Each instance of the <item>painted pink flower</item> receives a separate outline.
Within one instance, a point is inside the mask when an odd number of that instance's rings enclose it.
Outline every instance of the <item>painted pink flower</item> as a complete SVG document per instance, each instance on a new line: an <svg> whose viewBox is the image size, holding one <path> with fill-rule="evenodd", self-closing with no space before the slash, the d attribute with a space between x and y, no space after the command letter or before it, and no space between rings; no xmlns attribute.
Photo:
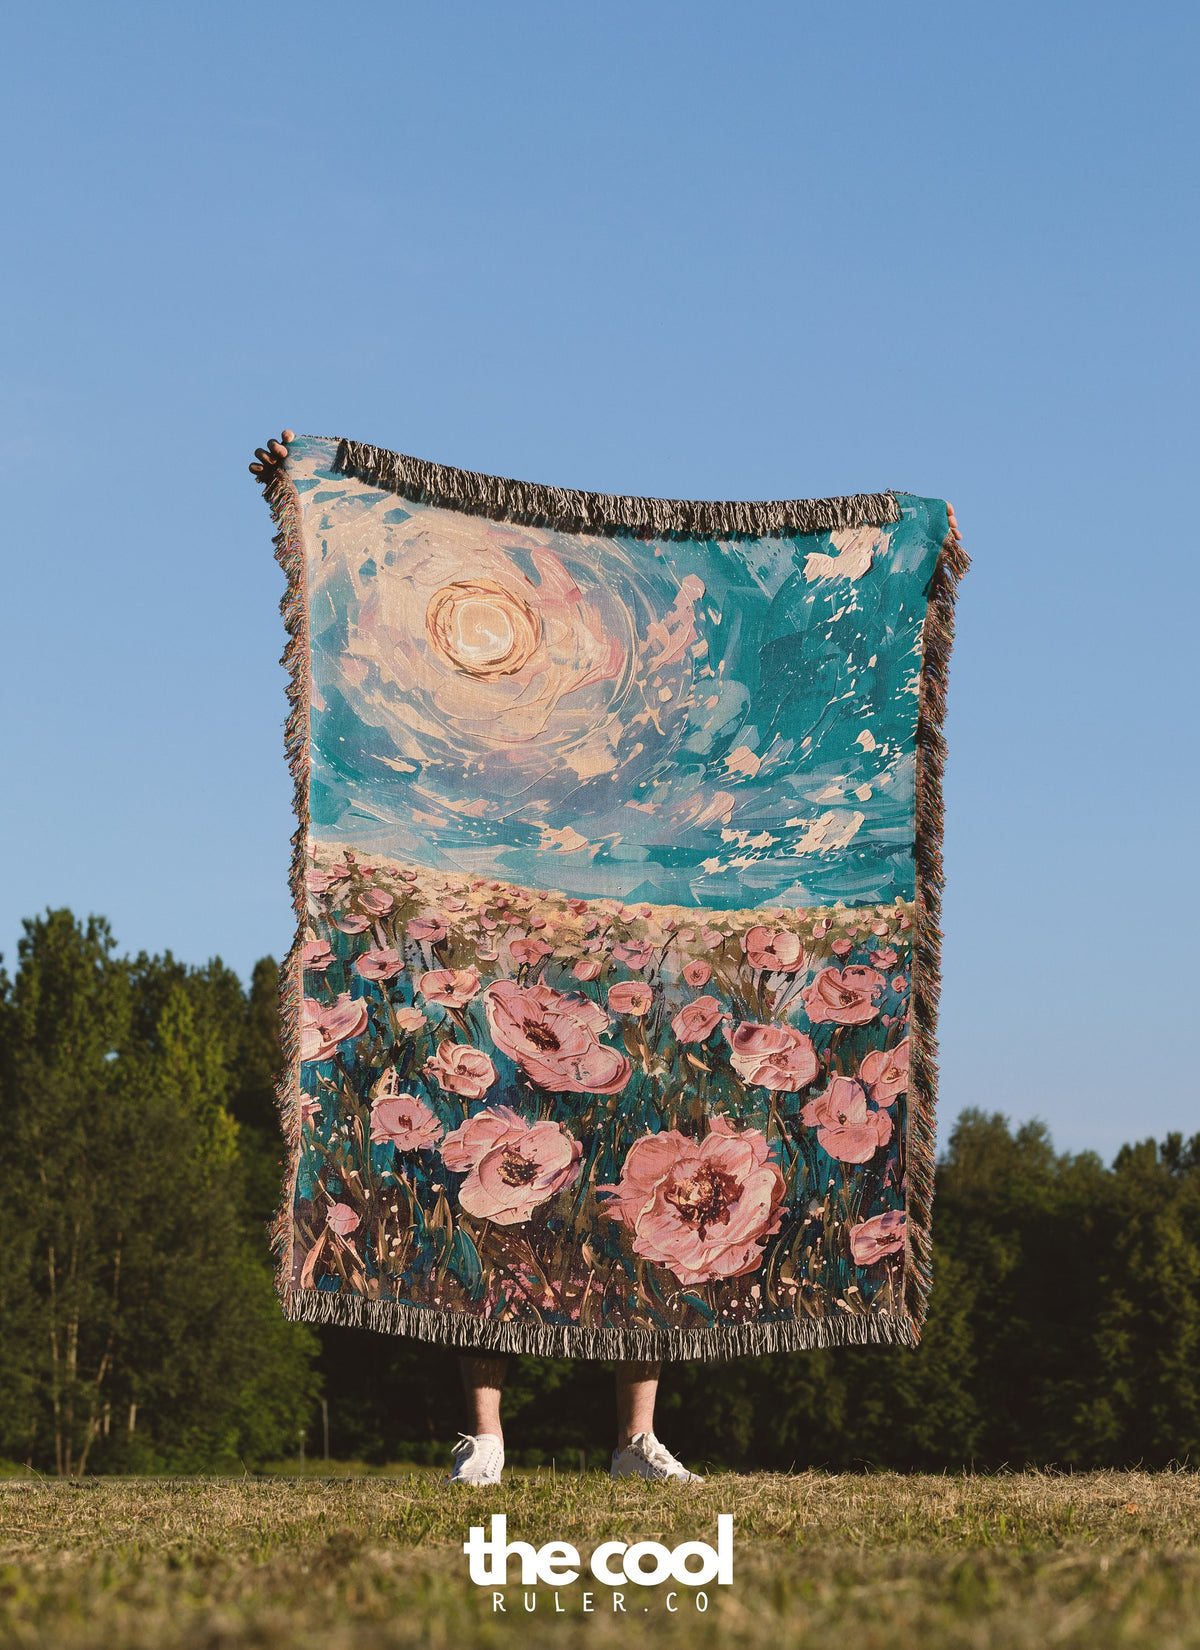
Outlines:
<svg viewBox="0 0 1200 1650"><path fill-rule="evenodd" d="M582 982L593 981L598 978L601 971L601 962L593 958L584 958L577 962L572 971L575 978Z"/></svg>
<svg viewBox="0 0 1200 1650"><path fill-rule="evenodd" d="M433 1146L442 1138L444 1127L432 1110L415 1095L400 1095L377 1100L372 1107L370 1138L374 1143L389 1143L406 1152Z"/></svg>
<svg viewBox="0 0 1200 1650"><path fill-rule="evenodd" d="M622 982L612 985L608 994L608 1006L613 1013L627 1014L640 1018L647 1014L653 1003L653 992L651 987L643 982Z"/></svg>
<svg viewBox="0 0 1200 1650"><path fill-rule="evenodd" d="M319 940L305 943L302 956L303 966L306 970L323 971L334 962L334 955L327 942Z"/></svg>
<svg viewBox="0 0 1200 1650"><path fill-rule="evenodd" d="M677 1038L681 1043L705 1041L720 1023L723 1012L722 1007L718 1000L710 995L704 995L685 1005L672 1020L672 1028Z"/></svg>
<svg viewBox="0 0 1200 1650"><path fill-rule="evenodd" d="M533 1081L547 1090L610 1095L624 1089L632 1072L630 1062L615 1050L599 1043L598 1037L610 1024L605 1010L581 995L560 993L542 984L523 988L511 981L498 981L483 993L487 1017L495 1044L519 1064Z"/></svg>
<svg viewBox="0 0 1200 1650"><path fill-rule="evenodd" d="M823 969L801 995L810 1020L814 1024L829 1022L845 1025L864 1024L875 1018L879 1011L874 999L886 985L884 977L871 968L856 966L839 970L832 968Z"/></svg>
<svg viewBox="0 0 1200 1650"><path fill-rule="evenodd" d="M407 926L407 932L410 938L432 944L442 940L447 935L447 926L439 917L431 915L411 919Z"/></svg>
<svg viewBox="0 0 1200 1650"><path fill-rule="evenodd" d="M380 890L372 888L364 891L359 897L359 905L366 911L376 916L381 915L390 910L394 902L392 895Z"/></svg>
<svg viewBox="0 0 1200 1650"><path fill-rule="evenodd" d="M704 928L701 933L701 937L707 949L711 951L719 949L723 944L726 937L720 932L711 928Z"/></svg>
<svg viewBox="0 0 1200 1650"><path fill-rule="evenodd" d="M309 870L306 875L306 885L309 891L315 894L321 894L326 892L348 878L349 872L346 867L342 866L325 871L314 868Z"/></svg>
<svg viewBox="0 0 1200 1650"><path fill-rule="evenodd" d="M578 1179L582 1147L553 1122L529 1123L508 1107L500 1106L478 1113L444 1138L441 1155L447 1167L458 1172L468 1171L459 1193L459 1207L474 1218L491 1220L500 1225L516 1225L531 1219L535 1209Z"/></svg>
<svg viewBox="0 0 1200 1650"><path fill-rule="evenodd" d="M586 900L578 899L569 899L566 903L569 911L576 916L580 916L586 914L588 908Z"/></svg>
<svg viewBox="0 0 1200 1650"><path fill-rule="evenodd" d="M819 1143L830 1156L839 1162L866 1163L892 1136L892 1121L886 1111L872 1111L868 1108L866 1094L858 1081L845 1077L833 1077L826 1091L803 1107L801 1114L804 1123L816 1128Z"/></svg>
<svg viewBox="0 0 1200 1650"><path fill-rule="evenodd" d="M819 1063L813 1045L809 1038L791 1026L743 1022L725 1033L730 1045L730 1062L746 1084L786 1092L796 1092L817 1078Z"/></svg>
<svg viewBox="0 0 1200 1650"><path fill-rule="evenodd" d="M394 1014L397 1025L400 1029L410 1034L414 1034L424 1028L427 1022L424 1014L415 1007L405 1006L394 1009Z"/></svg>
<svg viewBox="0 0 1200 1650"><path fill-rule="evenodd" d="M422 974L419 983L419 989L426 1000L448 1008L461 1008L480 991L480 980L477 968L472 966L464 970L435 970Z"/></svg>
<svg viewBox="0 0 1200 1650"><path fill-rule="evenodd" d="M802 944L798 936L785 930L773 932L762 926L756 926L747 931L742 940L742 947L752 967L777 972L795 972L804 966L805 960Z"/></svg>
<svg viewBox="0 0 1200 1650"><path fill-rule="evenodd" d="M852 949L852 942L849 938L841 937L831 943L831 950L838 956L843 958L849 954Z"/></svg>
<svg viewBox="0 0 1200 1650"><path fill-rule="evenodd" d="M770 1159L766 1137L757 1130L733 1131L725 1119L717 1116L703 1141L692 1140L675 1130L640 1137L626 1155L618 1185L596 1188L612 1194L603 1214L632 1228L634 1253L669 1268L683 1285L697 1284L713 1278L736 1277L755 1270L762 1262L762 1240L778 1229L783 1215L784 1181L780 1170Z"/></svg>
<svg viewBox="0 0 1200 1650"><path fill-rule="evenodd" d="M870 954L870 961L876 968L885 971L893 967L898 960L898 953L892 948L873 950Z"/></svg>
<svg viewBox="0 0 1200 1650"><path fill-rule="evenodd" d="M650 960L654 948L650 943L631 941L613 946L613 955L616 960L623 963L632 970L642 970Z"/></svg>
<svg viewBox="0 0 1200 1650"><path fill-rule="evenodd" d="M394 949L373 949L365 952L355 960L354 968L365 980L382 981L396 977L403 969L402 959Z"/></svg>
<svg viewBox="0 0 1200 1650"><path fill-rule="evenodd" d="M427 1060L423 1068L426 1075L432 1076L443 1089L468 1099L481 1099L496 1081L496 1071L488 1055L470 1045L443 1041L438 1047L437 1052Z"/></svg>
<svg viewBox="0 0 1200 1650"><path fill-rule="evenodd" d="M696 960L686 965L683 970L683 977L686 983L694 989L699 989L708 983L712 977L712 970L710 965L702 960Z"/></svg>
<svg viewBox="0 0 1200 1650"><path fill-rule="evenodd" d="M444 897L441 903L444 909L453 912L458 912L465 909L465 903L462 899L455 897Z"/></svg>
<svg viewBox="0 0 1200 1650"><path fill-rule="evenodd" d="M860 1067L860 1079L867 1085L871 1098L877 1106L890 1107L899 1095L908 1089L910 1041L906 1038L890 1051L872 1051L863 1058Z"/></svg>
<svg viewBox="0 0 1200 1650"><path fill-rule="evenodd" d="M892 989L898 993L902 993L907 989L908 983L907 977L903 974L898 974L891 980Z"/></svg>
<svg viewBox="0 0 1200 1650"><path fill-rule="evenodd" d="M360 1218L349 1205L341 1203L333 1203L328 1211L326 1218L326 1226L340 1237L346 1237L360 1225Z"/></svg>
<svg viewBox="0 0 1200 1650"><path fill-rule="evenodd" d="M906 1239L906 1214L902 1211L888 1211L851 1227L849 1234L852 1256L857 1266L870 1266L887 1254L903 1251Z"/></svg>
<svg viewBox="0 0 1200 1650"><path fill-rule="evenodd" d="M348 993L343 993L330 1005L305 996L302 1003L300 1037L301 1059L305 1061L324 1061L333 1057L340 1043L359 1037L366 1030L368 1022L367 1003L362 999L352 1000Z"/></svg>
<svg viewBox="0 0 1200 1650"><path fill-rule="evenodd" d="M314 1121L318 1117L322 1115L322 1107L320 1101L311 1095L302 1095L299 1106L301 1125L304 1126Z"/></svg>
<svg viewBox="0 0 1200 1650"><path fill-rule="evenodd" d="M369 918L362 914L349 912L342 912L334 917L335 926L341 931L347 934L356 935L365 932L370 926Z"/></svg>
<svg viewBox="0 0 1200 1650"><path fill-rule="evenodd" d="M515 961L519 964L536 965L540 959L551 954L553 947L540 939L532 938L517 938L510 943L510 951Z"/></svg>

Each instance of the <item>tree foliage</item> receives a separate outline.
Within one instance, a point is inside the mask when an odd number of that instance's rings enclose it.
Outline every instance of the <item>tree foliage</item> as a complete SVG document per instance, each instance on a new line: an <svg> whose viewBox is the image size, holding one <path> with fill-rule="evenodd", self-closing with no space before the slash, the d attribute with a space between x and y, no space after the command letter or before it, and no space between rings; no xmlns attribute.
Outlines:
<svg viewBox="0 0 1200 1650"><path fill-rule="evenodd" d="M55 1473L208 1467L290 1453L315 1404L314 1337L283 1320L274 1297L265 1242L251 1193L258 1144L254 1122L234 1115L252 1066L243 1056L255 1030L252 1008L235 977L218 962L196 972L168 957L118 959L106 923L57 910L25 924L15 978L0 985L0 1162L8 1195L0 1201L0 1232L7 1260L0 1281L0 1308L7 1329L0 1343L0 1453Z"/></svg>

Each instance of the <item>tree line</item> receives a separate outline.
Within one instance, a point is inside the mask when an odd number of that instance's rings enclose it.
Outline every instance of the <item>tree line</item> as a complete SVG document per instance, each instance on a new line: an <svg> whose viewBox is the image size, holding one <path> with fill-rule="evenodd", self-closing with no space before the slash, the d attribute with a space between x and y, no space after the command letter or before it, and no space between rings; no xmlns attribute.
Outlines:
<svg viewBox="0 0 1200 1650"><path fill-rule="evenodd" d="M324 1446L319 1404L326 1401L335 1458L443 1460L462 1421L454 1353L368 1332L287 1324L275 1299L265 1233L283 1170L273 1091L279 1062L278 969L269 957L256 964L248 986L218 960L196 969L167 955L119 957L106 922L60 910L26 922L13 976L0 972L0 1459L48 1473L250 1470ZM854 1348L665 1368L658 1430L684 1458L740 1468L917 1468L1164 1465L1200 1457L1200 1134L1126 1146L1108 1166L1095 1153L1057 1154L1044 1127L965 1110L954 1124L937 1175L934 1296L920 1349ZM612 1382L605 1365L567 1361L514 1359L506 1399L506 1442L514 1461L606 1462Z"/></svg>

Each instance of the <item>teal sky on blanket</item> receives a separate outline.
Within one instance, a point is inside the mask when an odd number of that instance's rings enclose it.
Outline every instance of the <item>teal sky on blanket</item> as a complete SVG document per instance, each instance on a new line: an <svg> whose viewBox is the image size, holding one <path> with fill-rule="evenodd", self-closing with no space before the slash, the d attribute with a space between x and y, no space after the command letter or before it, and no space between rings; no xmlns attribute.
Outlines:
<svg viewBox="0 0 1200 1650"><path fill-rule="evenodd" d="M926 589L947 526L944 503L901 494L902 522L840 533L726 542L587 537L501 523L407 501L331 472L334 443L305 438L293 446L291 470L305 510L312 637L312 837L433 867L493 876L574 895L725 908L890 901L914 896L914 749L920 640Z"/></svg>

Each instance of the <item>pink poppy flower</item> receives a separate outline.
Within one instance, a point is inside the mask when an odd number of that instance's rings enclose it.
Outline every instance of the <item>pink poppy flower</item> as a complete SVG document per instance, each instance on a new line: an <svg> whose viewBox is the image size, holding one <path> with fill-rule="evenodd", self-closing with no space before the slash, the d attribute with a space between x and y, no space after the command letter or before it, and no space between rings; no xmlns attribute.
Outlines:
<svg viewBox="0 0 1200 1650"><path fill-rule="evenodd" d="M675 1129L641 1137L627 1152L618 1185L596 1188L612 1195L603 1212L607 1218L619 1220L634 1231L633 1252L667 1268L685 1285L751 1273L762 1263L762 1241L778 1228L783 1217L784 1179L778 1167L770 1159L766 1137L757 1130L733 1131L725 1119L717 1116L703 1141L689 1139Z"/></svg>
<svg viewBox="0 0 1200 1650"><path fill-rule="evenodd" d="M646 966L652 956L654 947L649 943L632 941L613 946L613 957L633 970L640 970Z"/></svg>
<svg viewBox="0 0 1200 1650"><path fill-rule="evenodd" d="M349 872L345 867L339 867L326 871L311 868L306 875L306 885L309 891L315 894L321 894L326 892L348 878Z"/></svg>
<svg viewBox="0 0 1200 1650"><path fill-rule="evenodd" d="M614 1094L625 1088L631 1073L631 1063L614 1049L599 1044L598 1035L609 1027L608 1015L595 1004L579 994L563 994L541 984L524 988L511 981L498 981L483 993L488 1023L496 1045L519 1064L533 1081L547 1090L597 1094Z"/></svg>
<svg viewBox="0 0 1200 1650"><path fill-rule="evenodd" d="M543 941L533 938L519 938L511 942L510 951L515 961L519 964L536 965L540 959L551 954L553 947Z"/></svg>
<svg viewBox="0 0 1200 1650"><path fill-rule="evenodd" d="M424 1014L415 1007L405 1006L394 1009L394 1014L397 1025L400 1029L410 1034L414 1034L424 1028L427 1022Z"/></svg>
<svg viewBox="0 0 1200 1650"><path fill-rule="evenodd" d="M574 915L579 916L586 914L588 908L586 900L578 899L570 899L566 902L568 910Z"/></svg>
<svg viewBox="0 0 1200 1650"><path fill-rule="evenodd" d="M886 971L894 966L898 959L898 954L893 948L881 950L875 950L870 953L870 961L878 969Z"/></svg>
<svg viewBox="0 0 1200 1650"><path fill-rule="evenodd" d="M342 1203L333 1203L327 1213L326 1220L327 1227L340 1237L345 1237L360 1225L360 1218L350 1206Z"/></svg>
<svg viewBox="0 0 1200 1650"><path fill-rule="evenodd" d="M872 1051L863 1058L860 1068L860 1079L867 1085L871 1098L878 1107L890 1107L899 1095L908 1089L910 1041L906 1038L891 1051Z"/></svg>
<svg viewBox="0 0 1200 1650"><path fill-rule="evenodd" d="M443 1089L468 1099L481 1099L496 1080L496 1071L488 1055L470 1045L443 1041L438 1047L437 1052L427 1060L423 1068L426 1075L432 1076Z"/></svg>
<svg viewBox="0 0 1200 1650"><path fill-rule="evenodd" d="M443 909L453 912L458 912L465 909L465 903L462 899L455 897L444 897L441 902Z"/></svg>
<svg viewBox="0 0 1200 1650"><path fill-rule="evenodd" d="M367 1029L368 1015L366 1002L362 999L352 1000L348 993L343 993L330 1005L305 996L302 1003L300 1037L301 1059L305 1061L326 1061L334 1056L340 1043L359 1037Z"/></svg>
<svg viewBox="0 0 1200 1650"><path fill-rule="evenodd" d="M529 1123L508 1107L498 1106L475 1115L445 1137L442 1148L443 1162L456 1172L469 1171L459 1191L459 1207L474 1218L491 1220L500 1225L516 1225L531 1219L535 1209L578 1179L582 1147L553 1122Z"/></svg>
<svg viewBox="0 0 1200 1650"><path fill-rule="evenodd" d="M852 942L849 938L842 937L832 942L831 947L832 951L840 957L845 957L852 949Z"/></svg>
<svg viewBox="0 0 1200 1650"><path fill-rule="evenodd" d="M407 883L414 883L418 878L418 874L415 870L403 869L398 872L399 877Z"/></svg>
<svg viewBox="0 0 1200 1650"><path fill-rule="evenodd" d="M344 912L337 915L334 920L337 928L346 934L355 935L365 932L370 926L369 918L361 914L349 912Z"/></svg>
<svg viewBox="0 0 1200 1650"><path fill-rule="evenodd" d="M902 1211L889 1211L851 1227L849 1235L852 1256L857 1266L869 1266L888 1254L903 1251L906 1238L906 1214Z"/></svg>
<svg viewBox="0 0 1200 1650"><path fill-rule="evenodd" d="M724 944L725 936L720 932L711 928L704 928L701 933L701 937L707 949L711 951L719 949Z"/></svg>
<svg viewBox="0 0 1200 1650"><path fill-rule="evenodd" d="M389 1143L406 1152L433 1146L443 1137L444 1126L428 1106L415 1095L400 1095L377 1100L372 1107L370 1138L374 1143Z"/></svg>
<svg viewBox="0 0 1200 1650"><path fill-rule="evenodd" d="M866 1163L891 1137L892 1121L886 1111L869 1111L865 1092L858 1082L846 1077L833 1077L826 1091L804 1106L801 1113L803 1121L811 1127L816 1127L818 1141L826 1152L839 1162Z"/></svg>
<svg viewBox="0 0 1200 1650"><path fill-rule="evenodd" d="M710 965L702 960L696 960L686 965L683 970L683 977L687 984L694 989L698 989L707 984L712 978L712 970Z"/></svg>
<svg viewBox="0 0 1200 1650"><path fill-rule="evenodd" d="M318 940L304 944L302 958L303 966L306 970L323 971L334 962L334 955L327 942Z"/></svg>
<svg viewBox="0 0 1200 1650"><path fill-rule="evenodd" d="M903 993L907 988L908 984L908 980L906 976L902 974L898 974L891 980L892 989L899 993Z"/></svg>
<svg viewBox="0 0 1200 1650"><path fill-rule="evenodd" d="M598 978L601 971L601 962L593 958L585 958L576 963L572 971L575 978L583 982L593 981Z"/></svg>
<svg viewBox="0 0 1200 1650"><path fill-rule="evenodd" d="M410 938L432 944L442 940L447 935L447 926L439 917L430 915L412 919L407 926L407 932Z"/></svg>
<svg viewBox="0 0 1200 1650"><path fill-rule="evenodd" d="M477 969L473 966L463 970L444 969L427 972L420 977L419 989L428 1001L450 1008L461 1008L479 992L480 981Z"/></svg>
<svg viewBox="0 0 1200 1650"><path fill-rule="evenodd" d="M810 1020L814 1025L827 1022L845 1025L865 1024L876 1017L879 1011L874 1000L887 983L881 974L867 967L855 966L840 971L834 968L823 969L801 995Z"/></svg>
<svg viewBox="0 0 1200 1650"><path fill-rule="evenodd" d="M888 930L888 925L887 921L881 919L872 924L869 931L876 936L881 937L887 934Z"/></svg>
<svg viewBox="0 0 1200 1650"><path fill-rule="evenodd" d="M773 932L762 926L756 926L747 931L740 942L752 968L792 973L803 967L805 962L803 948L798 936L785 930Z"/></svg>
<svg viewBox="0 0 1200 1650"><path fill-rule="evenodd" d="M356 972L365 979L377 981L387 980L396 977L403 969L402 959L394 949L373 949L365 952L355 960L354 967Z"/></svg>
<svg viewBox="0 0 1200 1650"><path fill-rule="evenodd" d="M766 1025L753 1022L743 1022L725 1033L730 1045L730 1062L746 1084L786 1092L797 1092L815 1079L819 1069L818 1059L810 1039L789 1025Z"/></svg>
<svg viewBox="0 0 1200 1650"><path fill-rule="evenodd" d="M653 992L650 986L642 982L620 982L611 987L608 994L608 1004L611 1011L640 1018L648 1012L653 1003Z"/></svg>
<svg viewBox="0 0 1200 1650"><path fill-rule="evenodd" d="M359 903L362 908L373 915L381 915L390 909L394 903L392 895L377 889L372 888L364 891L359 897Z"/></svg>
<svg viewBox="0 0 1200 1650"><path fill-rule="evenodd" d="M717 999L706 994L685 1005L672 1020L672 1028L677 1038L681 1043L705 1041L713 1032L722 1019L723 1009Z"/></svg>

